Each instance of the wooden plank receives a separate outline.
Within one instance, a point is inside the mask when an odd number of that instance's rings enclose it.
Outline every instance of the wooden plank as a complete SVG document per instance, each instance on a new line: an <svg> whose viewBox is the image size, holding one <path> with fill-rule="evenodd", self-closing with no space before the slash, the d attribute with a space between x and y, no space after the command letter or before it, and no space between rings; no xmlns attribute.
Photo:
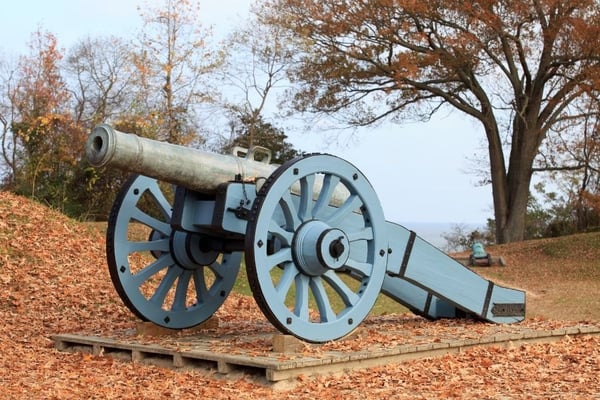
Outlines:
<svg viewBox="0 0 600 400"><path fill-rule="evenodd" d="M93 354L97 356L111 357L125 361L149 364L170 368L191 368L216 371L225 375L235 372L251 373L272 382L296 378L301 375L326 374L385 365L426 357L437 357L447 354L458 353L470 348L481 346L509 346L556 341L566 336L587 335L600 335L600 326L573 326L554 330L515 329L511 332L502 332L474 337L455 339L426 338L425 342L387 347L319 352L315 354L272 352L256 354L251 351L242 351L233 347L228 352L225 346L219 345L221 351L211 350L211 346L215 341L215 337L201 336L187 338L183 348L181 338L174 337L171 341L166 339L156 343L141 343L142 337L129 336L124 340L115 339L116 334L101 336L69 334L53 335L56 349L60 351Z"/></svg>

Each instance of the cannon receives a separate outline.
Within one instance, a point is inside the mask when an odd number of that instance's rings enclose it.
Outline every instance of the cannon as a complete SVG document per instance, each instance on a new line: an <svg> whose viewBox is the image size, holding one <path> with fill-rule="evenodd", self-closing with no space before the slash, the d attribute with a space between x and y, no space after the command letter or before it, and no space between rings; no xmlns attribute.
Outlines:
<svg viewBox="0 0 600 400"><path fill-rule="evenodd" d="M472 251L469 257L469 264L472 266L492 266L492 256L488 253L485 250L483 243L479 242L474 242L472 245Z"/></svg>
<svg viewBox="0 0 600 400"><path fill-rule="evenodd" d="M525 318L525 292L503 287L481 277L401 225L387 221L377 196L366 177L351 163L330 154L310 154L297 157L279 166L268 164L268 150L255 148L234 155L222 155L156 141L117 131L104 123L92 130L86 146L87 160L95 167L111 166L133 173L118 193L109 216L106 247L109 272L116 290L126 306L139 318L171 329L184 329L200 324L215 313L230 293L238 275L243 255L248 283L257 304L268 320L281 332L314 343L337 340L352 332L368 315L381 292L418 315L430 319L469 317L497 323L519 322Z"/></svg>

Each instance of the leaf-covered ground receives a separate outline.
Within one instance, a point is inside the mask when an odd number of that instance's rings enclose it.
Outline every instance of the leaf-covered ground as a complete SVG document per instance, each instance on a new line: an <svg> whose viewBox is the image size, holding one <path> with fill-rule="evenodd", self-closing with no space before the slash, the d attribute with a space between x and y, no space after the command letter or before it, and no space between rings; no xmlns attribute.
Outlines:
<svg viewBox="0 0 600 400"><path fill-rule="evenodd" d="M175 370L115 360L107 357L57 352L50 338L52 334L84 331L89 333L132 328L137 321L121 303L114 291L105 264L104 236L98 232L37 204L5 192L0 192L0 369L0 398L15 399L137 399L141 398L214 399L279 399L283 398L358 399L376 398L397 399L434 399L449 398L472 399L600 399L600 340L599 336L568 338L555 343L520 346L506 349L498 347L478 348L459 354L328 376L300 378L283 386L268 386L242 375L226 379L215 373L186 370ZM256 321L257 325L264 325L264 319L250 298L232 294L219 312L222 320ZM598 259L599 250L586 248L585 254L545 254L546 258L557 259L556 265L576 265L578 260ZM548 298L552 293L547 276L539 276L540 285L531 289L536 296ZM585 283L585 273L597 274L599 270L593 268L572 276L565 272L564 286L571 280ZM486 272L508 282L516 279L510 265L504 270ZM552 328L561 322L540 317L545 312L538 312L534 323ZM555 315L568 315L571 298L565 306L557 299L553 308L560 311ZM583 283L582 297L591 293ZM518 253L511 253L514 260L519 261ZM535 251L545 251L542 243Z"/></svg>

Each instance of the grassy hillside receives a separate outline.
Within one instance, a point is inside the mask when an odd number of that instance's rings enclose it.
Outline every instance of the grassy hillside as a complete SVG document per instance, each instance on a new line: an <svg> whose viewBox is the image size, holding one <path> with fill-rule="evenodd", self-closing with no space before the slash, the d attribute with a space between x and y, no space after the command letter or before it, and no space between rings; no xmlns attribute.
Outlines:
<svg viewBox="0 0 600 400"><path fill-rule="evenodd" d="M503 267L481 267L473 269L479 274L500 284L524 289L527 293L527 317L540 316L553 319L570 320L600 320L600 247L600 233L595 232L548 239L527 241L505 245L489 247L487 250L491 255L504 257L507 265Z"/></svg>
<svg viewBox="0 0 600 400"><path fill-rule="evenodd" d="M574 235L557 238L527 241L499 246L493 246L485 249L494 256L502 256L506 262L506 267L480 267L472 268L476 273L501 285L525 290L527 295L527 316L553 319L579 321L587 320L600 321L600 246L600 232ZM371 314L378 315L392 313L401 313L407 310L386 296L379 296ZM251 296L244 269L242 267L235 289L238 293Z"/></svg>
<svg viewBox="0 0 600 400"><path fill-rule="evenodd" d="M524 290L527 294L527 316L552 319L581 321L586 320L600 321L600 265L600 232L529 241L485 248L491 255L504 257L506 266L472 268L476 273L499 284ZM5 193L4 199L0 199L0 211L4 212L5 218L0 220L0 238L11 243L3 248L0 240L0 257L10 255L24 256L32 259L34 264L47 262L48 258L60 260L74 252L79 256L87 255L69 248L68 243L75 240L78 248L80 242L94 243L86 247L88 260L94 263L103 291L112 291L112 286L105 267L104 244L105 223L77 223L38 204ZM406 312L404 308L385 296L380 296L371 314L376 315ZM245 296L252 296L243 266L233 291ZM39 240L27 241L34 234L28 231L47 236ZM11 232L5 221L12 221L18 229ZM58 224L45 224L39 220L54 219ZM19 212L14 208L25 209L30 211ZM110 295L111 300L121 301Z"/></svg>
<svg viewBox="0 0 600 400"><path fill-rule="evenodd" d="M243 376L224 379L211 372L192 370L173 370L84 354L69 354L56 351L50 338L53 334L78 332L100 334L121 329L134 330L136 319L122 304L114 290L106 267L104 225L79 223L29 200L0 191L0 340L1 398L22 399L40 398L59 399L99 398L106 399L170 398L191 399L203 398L268 399L293 398L347 399L360 398L433 399L453 397L467 399L498 398L521 398L524 393L533 398L555 398L558 393L568 393L568 398L593 398L600 393L597 375L600 370L600 337L570 338L558 343L526 346L510 349L475 349L434 359L418 360L334 376L304 377L282 391L262 385ZM477 272L499 283L524 288L528 294L528 318L544 316L529 322L535 325L557 326L558 319L600 321L600 307L597 294L600 288L600 234L588 234L549 240L526 242L489 248L492 254L506 258L507 267L478 268ZM252 330L255 324L267 323L249 296L231 294L219 311L221 320L242 319ZM382 299L377 306L376 313L403 312L396 304ZM236 290L248 295L248 283L240 275ZM344 343L349 346L368 346L357 337ZM420 320L411 324L425 323L435 332L442 324ZM378 326L378 318L364 322ZM393 320L404 321L404 316L390 316Z"/></svg>

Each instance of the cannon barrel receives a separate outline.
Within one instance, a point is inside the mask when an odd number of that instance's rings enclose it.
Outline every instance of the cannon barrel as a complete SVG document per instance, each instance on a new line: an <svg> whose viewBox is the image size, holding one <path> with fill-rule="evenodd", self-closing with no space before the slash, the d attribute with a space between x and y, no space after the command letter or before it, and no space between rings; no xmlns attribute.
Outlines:
<svg viewBox="0 0 600 400"><path fill-rule="evenodd" d="M234 155L222 155L140 137L136 135L120 132L105 124L100 124L93 129L86 144L86 155L90 164L95 167L109 166L144 175L204 193L214 193L220 184L240 177L246 182L261 177L267 178L278 166L246 158L241 158Z"/></svg>

